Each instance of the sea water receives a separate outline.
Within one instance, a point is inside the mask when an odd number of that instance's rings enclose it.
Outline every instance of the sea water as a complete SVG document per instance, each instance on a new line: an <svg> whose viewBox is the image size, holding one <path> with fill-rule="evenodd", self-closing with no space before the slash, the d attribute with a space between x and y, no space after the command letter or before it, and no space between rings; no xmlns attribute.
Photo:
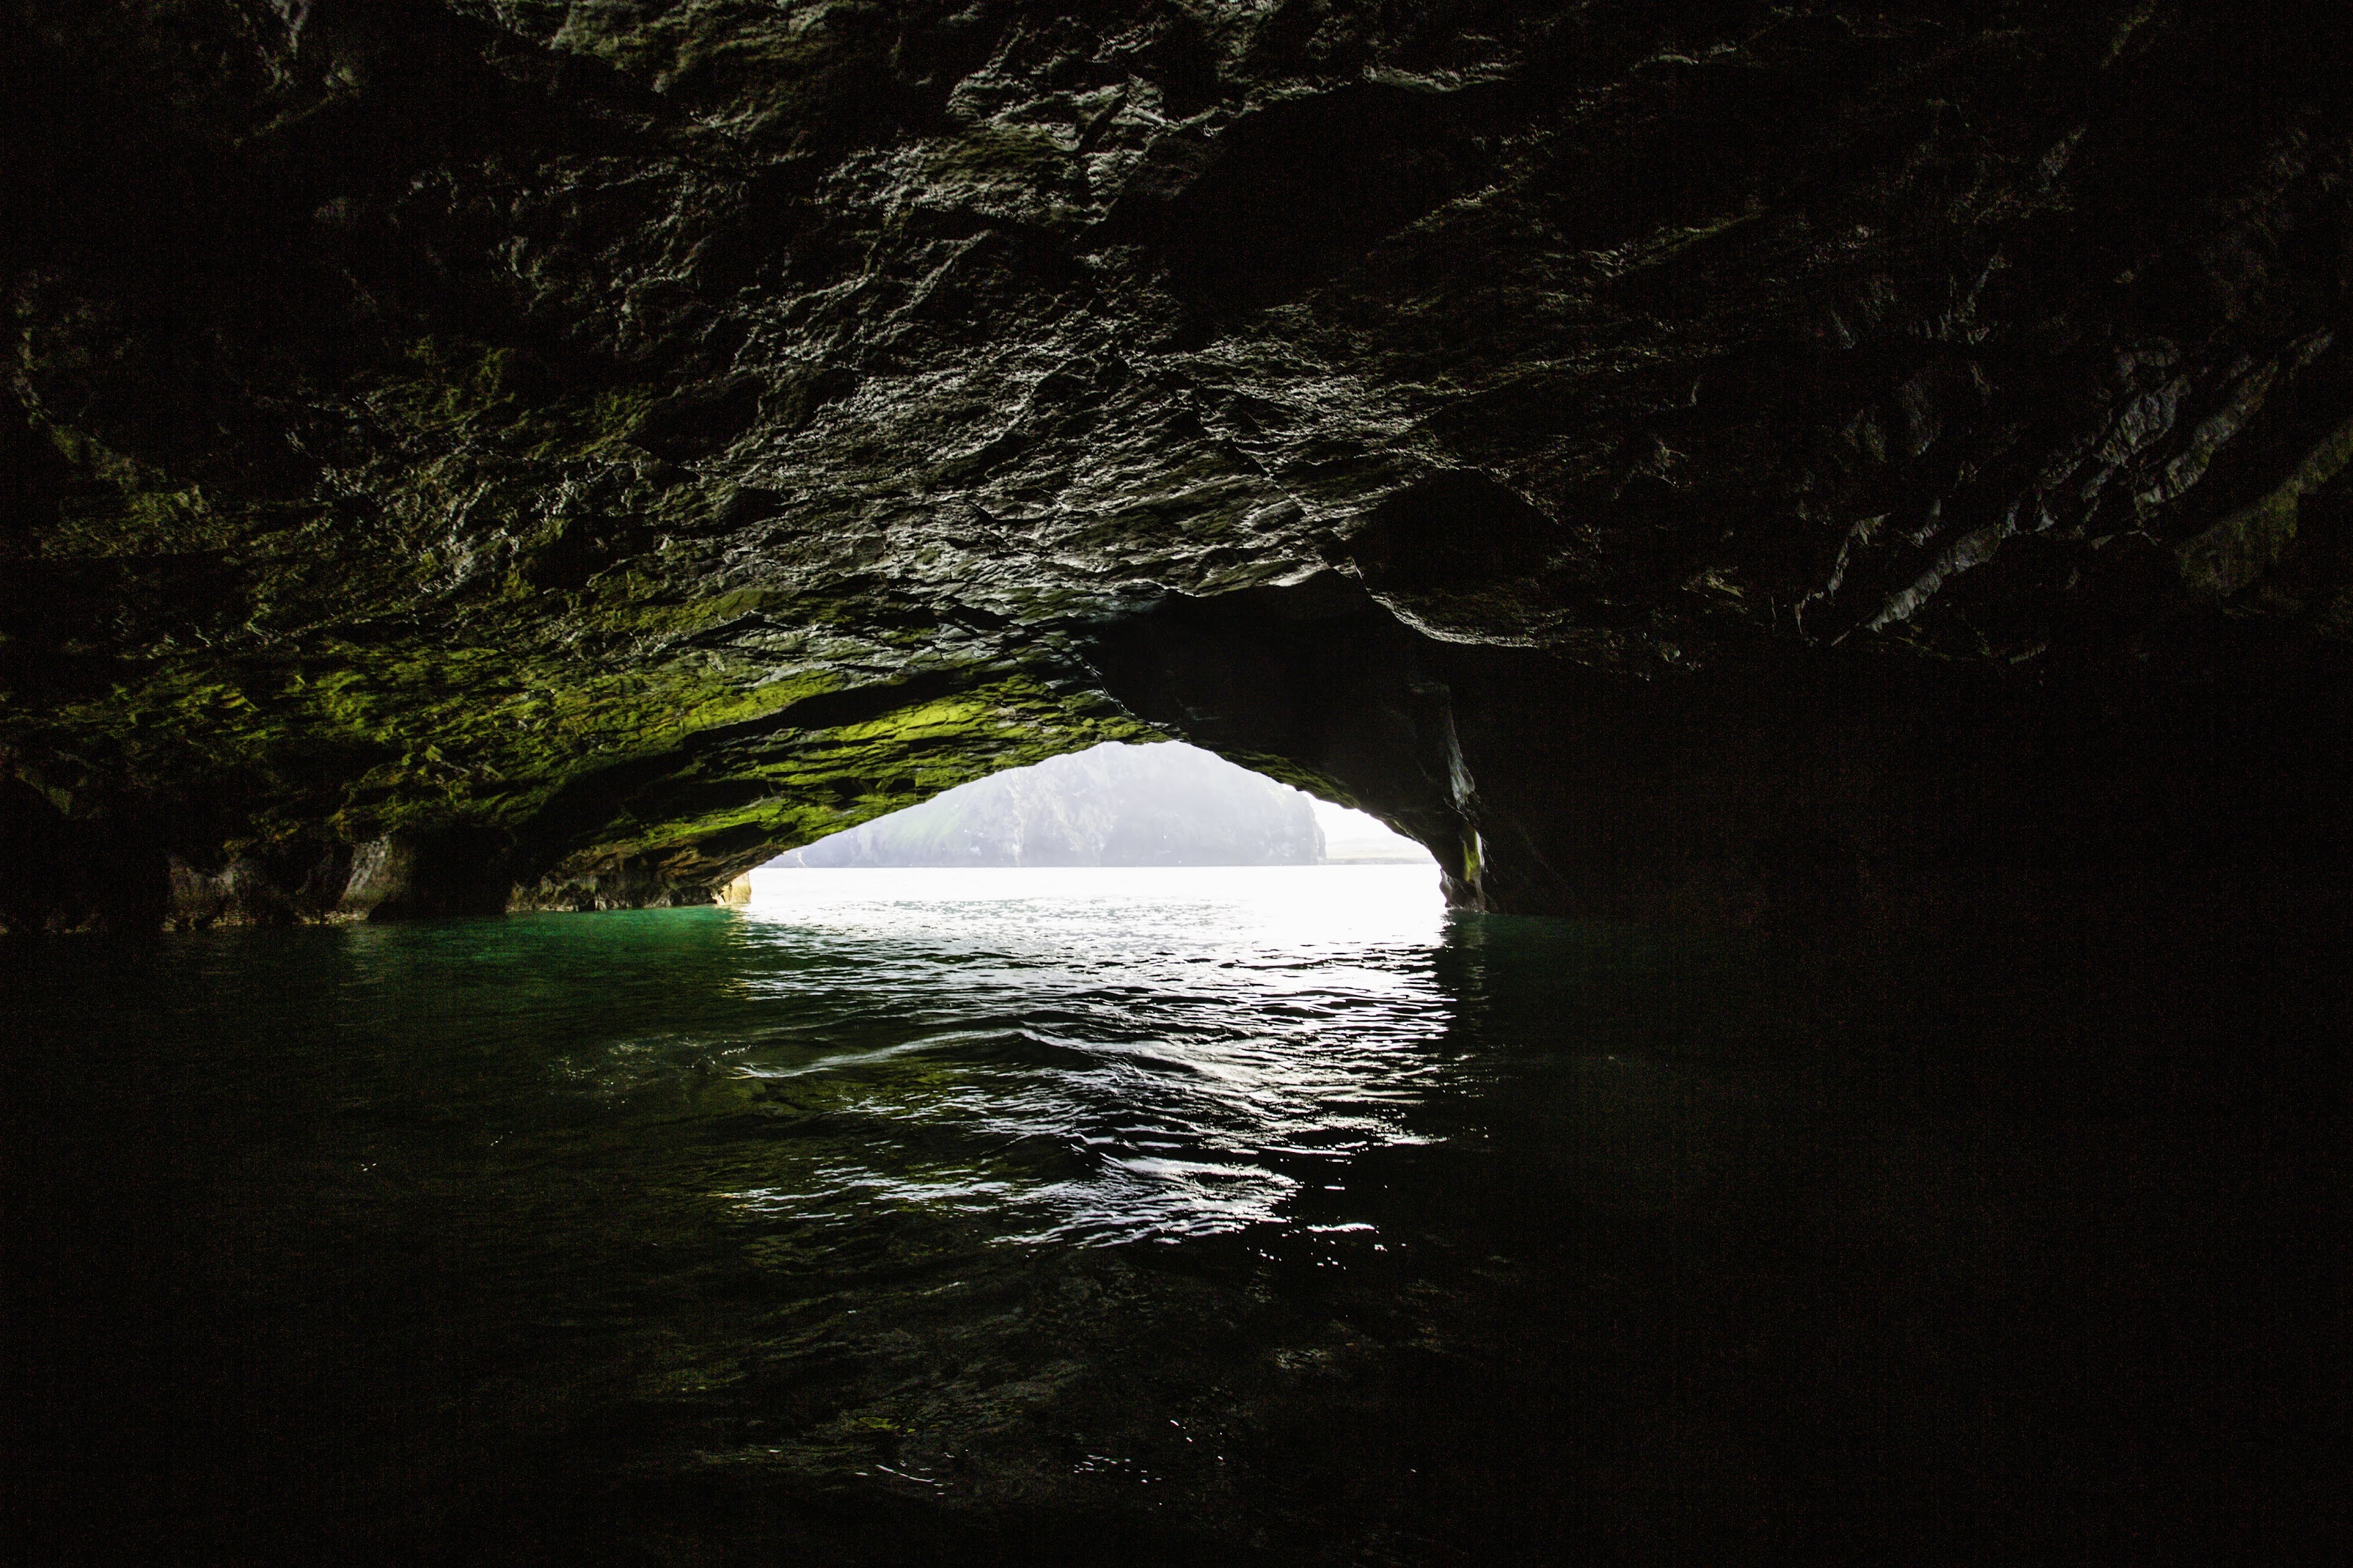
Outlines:
<svg viewBox="0 0 2353 1568"><path fill-rule="evenodd" d="M1429 867L764 872L749 906L38 943L1 954L9 1022L9 1334L18 1385L14 1507L46 1562L1157 1563L2075 1560L2214 1546L2220 1478L2264 1455L2263 1403L2311 1369L2256 1321L2280 1288L2269 1166L2207 1120L2193 1136L2099 1039L2057 1080L2033 1068L2056 1037L1990 975L1920 1007L1827 956L1443 910Z"/></svg>

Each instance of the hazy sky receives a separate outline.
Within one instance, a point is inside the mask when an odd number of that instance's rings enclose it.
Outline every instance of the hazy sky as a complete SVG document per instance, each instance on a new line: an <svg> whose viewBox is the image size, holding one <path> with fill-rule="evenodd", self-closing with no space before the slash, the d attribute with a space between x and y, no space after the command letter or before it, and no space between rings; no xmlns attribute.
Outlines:
<svg viewBox="0 0 2353 1568"><path fill-rule="evenodd" d="M1328 842L1372 840L1391 844L1405 850L1419 851L1419 847L1394 832L1377 818L1365 813L1318 799L1312 803L1317 820Z"/></svg>
<svg viewBox="0 0 2353 1568"><path fill-rule="evenodd" d="M795 850L770 864L782 868L1067 865L1313 864L1316 858L1310 816L1323 832L1325 859L1344 863L1429 860L1428 853L1370 815L1324 802L1181 742L1144 745L1103 744L971 782L925 802Z"/></svg>

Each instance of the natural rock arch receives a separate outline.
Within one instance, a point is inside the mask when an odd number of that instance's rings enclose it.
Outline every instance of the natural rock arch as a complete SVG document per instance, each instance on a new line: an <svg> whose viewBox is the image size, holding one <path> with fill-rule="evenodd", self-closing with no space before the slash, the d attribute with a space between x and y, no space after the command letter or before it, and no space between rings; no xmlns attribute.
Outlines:
<svg viewBox="0 0 2353 1568"><path fill-rule="evenodd" d="M1460 900L1497 909L1858 931L2295 914L2333 900L2320 868L2343 853L2350 428L2346 26L2158 7L1125 4L790 7L29 0L5 85L27 153L5 174L15 414L5 422L0 919L12 928L700 899L754 856L988 771L1098 740L1166 731L1376 808L1439 852Z"/></svg>

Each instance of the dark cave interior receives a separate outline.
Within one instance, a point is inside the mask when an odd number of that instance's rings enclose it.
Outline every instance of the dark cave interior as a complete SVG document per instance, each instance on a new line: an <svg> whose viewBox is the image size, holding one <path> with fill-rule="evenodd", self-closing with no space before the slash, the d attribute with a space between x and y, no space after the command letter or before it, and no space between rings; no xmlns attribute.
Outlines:
<svg viewBox="0 0 2353 1568"><path fill-rule="evenodd" d="M186 1349L140 1219L208 1268L169 1170L110 1160L136 1144L241 1177L248 1125L335 1126L341 1040L403 1107L402 1057L448 1023L427 997L402 1041L227 973L343 975L343 953L431 973L468 930L506 964L483 1016L532 987L525 949L591 988L661 950L723 991L711 900L755 864L980 778L1105 742L1179 739L1388 823L1431 849L1459 921L1430 962L1449 1040L1540 1086L1492 1090L1526 1136L1525 1187L1465 1154L1398 1155L1382 1220L1461 1249L1553 1247L1450 1381L1394 1291L1402 1408L1477 1436L1452 1463L1482 1551L1581 1539L1605 1560L1981 1561L2003 1518L2018 1560L2215 1562L2335 1508L2286 1431L2332 1384L2327 1337L2295 1326L2340 1199L2353 599L2353 12L2133 0L10 0L0 258L13 333L0 437L0 926L8 982L53 1003L9 1068L58 1098L57 1137L11 1137L39 1199L11 1218L60 1269L52 1369L165 1430L73 1293L142 1307L157 1367ZM1709 983L1627 952L1651 940L1762 943L1780 984L1841 1020L1781 1049L1793 1131L1756 1135L1769 1176L1682 1231L1562 1176L1534 1040L1574 1031L1583 1074L1659 1043L1620 1017L1702 1015ZM122 994L151 984L301 1014L290 1089L219 1019L174 1025L248 1101L170 1075L117 1127L77 1008L148 1029ZM865 1561L982 1550L906 1494L818 1491L793 1529ZM390 1111L430 1176L371 1209L338 1164L321 1212L412 1226L352 1267L432 1257L469 1169ZM1424 1438L1302 1398L1316 1475L1368 1518ZM2019 1447L1956 1446L1982 1385L2083 1447L2099 1501L2061 1506ZM1981 1513L1836 1537L1840 1491L1883 1458L1897 1498L1960 1498ZM1170 1290L1286 1304L1322 1265L1234 1254ZM1630 1437L1493 1436L1527 1365L1546 1422L1593 1390ZM1930 1154L1876 1165L1806 1117L1850 1089ZM1591 1468L1608 1537L1510 1533L1557 1500L1546 1456ZM1158 1301L1124 1268L1071 1252L1008 1294ZM1083 1552L1096 1515L1026 1510L1017 1487L984 1545ZM740 1510L741 1540L679 1561L754 1561L767 1494L691 1485L677 1519ZM1730 1445L1685 1472L1664 1416L1685 1365ZM757 1123L849 1114L757 1097L695 1103L714 1147ZM531 1501L621 1561L643 1543L560 1487ZM1655 1056L1675 1072L1756 1065L1707 1019ZM1599 1012L1514 1005L1510 987L1557 969ZM1786 1463L1803 1526L1743 1536ZM259 1499L280 1483L262 1444L218 1460ZM1662 1167L1709 1142L1641 1107ZM754 1095L699 1058L660 1092ZM1075 1447L1020 1473L1061 1486L1101 1454ZM332 1385L359 1422L389 1378ZM1821 1417L1785 1453L1773 1408ZM1363 1543L1351 1562L1455 1561ZM908 982L910 1016L958 981Z"/></svg>

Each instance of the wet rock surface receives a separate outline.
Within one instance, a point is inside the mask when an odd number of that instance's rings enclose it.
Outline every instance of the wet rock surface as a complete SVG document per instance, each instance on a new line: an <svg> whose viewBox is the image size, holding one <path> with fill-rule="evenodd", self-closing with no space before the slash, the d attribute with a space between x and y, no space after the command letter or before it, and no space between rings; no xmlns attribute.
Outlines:
<svg viewBox="0 0 2353 1568"><path fill-rule="evenodd" d="M2231 17L2189 6L1173 4L907 5L301 0L19 1L4 261L14 335L5 446L5 913L10 930L697 900L767 856L1001 768L1104 741L1174 733L1386 816L1434 848L1459 900L1507 910L1848 928L2327 906L2347 759L2348 134L2341 18Z"/></svg>

